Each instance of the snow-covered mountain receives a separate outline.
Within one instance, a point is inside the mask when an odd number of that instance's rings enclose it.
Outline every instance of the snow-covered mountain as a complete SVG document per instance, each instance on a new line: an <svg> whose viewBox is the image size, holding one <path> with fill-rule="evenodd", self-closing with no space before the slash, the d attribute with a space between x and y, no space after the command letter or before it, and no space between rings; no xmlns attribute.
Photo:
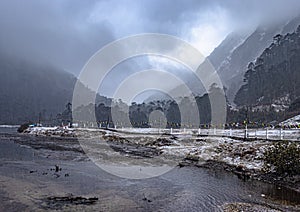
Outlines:
<svg viewBox="0 0 300 212"><path fill-rule="evenodd" d="M297 104L293 104L298 102L300 97L300 25L293 33L283 34L279 34L274 37L274 41L264 50L262 54L249 64L245 76L245 84L239 90L234 100L236 104L240 106L263 107L271 107L277 111L282 111L287 109L292 105L291 112L297 111Z"/></svg>
<svg viewBox="0 0 300 212"><path fill-rule="evenodd" d="M244 41L250 33L251 32L233 32L228 35L214 51L210 54L198 68L197 71L199 73L203 72L204 73L208 70L213 71L217 70L221 66L224 61L226 61L229 56L240 44L244 42ZM182 96L180 96L182 89L183 91L183 86L188 86L191 91L196 95L197 95L201 96L209 91L205 89L205 88L203 84L198 84L202 82L195 80L193 75L189 75L185 74L186 79L184 80L185 84L186 85L183 85L179 86L170 92L171 93L175 96L179 98ZM156 95L148 99L154 100L152 99L167 99L167 97ZM202 79L200 80L204 80L206 79Z"/></svg>
<svg viewBox="0 0 300 212"><path fill-rule="evenodd" d="M260 26L241 43L228 54L223 56L224 60L222 61L220 66L216 65L217 71L224 85L227 89L227 92L226 92L228 100L232 103L237 92L243 84L243 80L245 72L247 71L247 67L250 62L255 60L272 42L273 38L276 34L280 33L284 34L292 32L296 29L300 22L300 16L299 16L286 23L278 23L272 26ZM223 42L215 51L228 52L227 48L222 46ZM213 56L217 53L213 52L209 57L213 64ZM225 50L219 50L221 49L227 49Z"/></svg>
<svg viewBox="0 0 300 212"><path fill-rule="evenodd" d="M197 71L200 73L208 69L212 70L211 65L216 70L226 90L226 95L230 104L234 104L234 99L237 92L244 83L243 81L245 73L246 73L248 64L253 61L273 42L273 38L276 34L280 33L284 34L293 32L297 27L300 22L300 16L288 21L266 26L260 26L255 29L249 29L248 31L236 32L230 33L221 43L206 59L199 67ZM202 95L208 92L199 82L194 80L193 77L186 76L185 84L189 87L192 92L197 95ZM170 92L180 96L180 92L183 88L180 86ZM164 99L167 97L152 95L154 96L148 99Z"/></svg>
<svg viewBox="0 0 300 212"><path fill-rule="evenodd" d="M213 51L207 58L212 65L213 65L216 70L218 70L222 64L223 63L226 61L228 61L230 56L235 49L244 42L251 32L248 32L244 31L242 32L233 32L228 35L221 43L218 47L216 47Z"/></svg>

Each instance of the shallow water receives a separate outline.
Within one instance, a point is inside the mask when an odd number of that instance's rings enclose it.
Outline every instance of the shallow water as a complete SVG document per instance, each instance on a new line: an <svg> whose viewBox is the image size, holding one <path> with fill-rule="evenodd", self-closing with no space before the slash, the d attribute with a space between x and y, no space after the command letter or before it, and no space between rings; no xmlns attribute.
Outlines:
<svg viewBox="0 0 300 212"><path fill-rule="evenodd" d="M14 126L10 126L2 127L0 125L0 133L4 134L2 133L8 133L13 134L17 132L18 127Z"/></svg>
<svg viewBox="0 0 300 212"><path fill-rule="evenodd" d="M27 146L27 140L34 138L29 136L19 135L10 130L0 130L0 199L3 203L0 209L8 211L18 209L63 209L53 207L46 204L44 198L51 196L59 196L68 194L99 197L99 201L96 205L80 207L81 206L68 206L69 209L100 210L113 211L123 209L127 211L213 211L220 210L221 205L228 202L240 202L266 204L286 209L287 205L300 204L300 198L298 194L287 189L256 181L249 181L245 182L230 173L192 167L176 168L165 174L158 177L141 180L133 180L116 177L102 170L90 161L76 161L70 151L60 151L41 149L36 150ZM44 137L34 137L36 142L46 142ZM63 169L58 172L52 170L57 163ZM15 202L15 208L11 208L10 202Z"/></svg>

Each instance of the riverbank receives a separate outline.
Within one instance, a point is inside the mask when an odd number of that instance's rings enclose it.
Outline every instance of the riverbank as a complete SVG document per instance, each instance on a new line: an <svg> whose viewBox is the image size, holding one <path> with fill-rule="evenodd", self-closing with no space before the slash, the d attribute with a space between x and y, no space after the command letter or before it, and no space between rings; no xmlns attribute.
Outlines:
<svg viewBox="0 0 300 212"><path fill-rule="evenodd" d="M272 185L253 180L244 182L229 172L223 170L198 168L195 166L175 167L167 173L153 178L138 180L122 178L112 175L96 166L85 153L76 137L56 137L52 136L5 133L0 134L0 202L1 200L0 211L121 211L226 211L230 207L244 209L250 205L257 209L265 209L262 211L298 211L296 203L292 202L283 195L276 196L279 191L276 187ZM144 159L142 155L136 156L129 151L122 156L134 158L139 161ZM89 133L88 139L82 139L108 143L113 141L105 141L99 138L94 139L97 132L93 136ZM125 140L132 141L128 138L123 138L121 142L114 142L115 146L122 143L127 147ZM116 150L109 148L109 156L118 157L113 154ZM107 139L117 135L110 132L106 134ZM166 141L161 140L158 146L165 145ZM144 140L148 144L152 139ZM283 188L280 191L289 192Z"/></svg>
<svg viewBox="0 0 300 212"><path fill-rule="evenodd" d="M286 187L300 193L300 176L279 175L275 172L267 172L264 168L263 154L265 150L274 143L266 140L250 140L246 141L223 137L182 135L174 135L164 134L160 135L150 134L144 134L132 132L130 133L116 130L94 129L74 129L53 127L55 128L29 128L25 133L38 136L45 136L59 138L75 138L84 139L99 138L107 141L111 148L115 151L120 153L127 154L126 158L129 157L139 158L137 157L146 158L161 157L175 160L179 167L188 166L193 166L211 169L225 170L233 173L243 180L249 180L249 179L262 181L274 184L280 187Z"/></svg>

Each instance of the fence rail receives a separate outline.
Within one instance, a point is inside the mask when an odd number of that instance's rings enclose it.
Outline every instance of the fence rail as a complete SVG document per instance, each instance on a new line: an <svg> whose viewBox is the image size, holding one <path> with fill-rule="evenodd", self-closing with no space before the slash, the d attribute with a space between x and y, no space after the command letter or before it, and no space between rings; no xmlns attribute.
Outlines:
<svg viewBox="0 0 300 212"><path fill-rule="evenodd" d="M162 134L185 135L211 136L233 137L240 138L255 139L278 140L300 140L300 129L242 129L218 129L216 128L204 129L198 128L200 129L168 129L146 128L117 128L117 130L129 133L154 134Z"/></svg>

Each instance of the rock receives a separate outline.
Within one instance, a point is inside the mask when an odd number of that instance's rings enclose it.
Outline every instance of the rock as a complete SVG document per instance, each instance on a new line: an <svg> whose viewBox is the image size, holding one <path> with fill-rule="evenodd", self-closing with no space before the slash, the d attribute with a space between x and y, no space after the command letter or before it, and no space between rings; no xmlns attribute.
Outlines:
<svg viewBox="0 0 300 212"><path fill-rule="evenodd" d="M73 205L90 205L95 204L98 200L98 198L96 197L92 197L88 198L79 196L73 196L72 194L68 196L58 197L54 197L56 196L46 198L45 200L47 204L47 209L61 209L65 206L72 204Z"/></svg>
<svg viewBox="0 0 300 212"><path fill-rule="evenodd" d="M26 131L29 127L29 123L24 123L26 124L23 124L16 130L20 133L22 133Z"/></svg>
<svg viewBox="0 0 300 212"><path fill-rule="evenodd" d="M61 168L57 165L55 165L55 172L58 172L62 170L62 168Z"/></svg>
<svg viewBox="0 0 300 212"><path fill-rule="evenodd" d="M276 212L280 211L269 207L256 204L246 203L227 203L223 205L222 208L224 212L237 212L241 211L254 212L258 211L271 212Z"/></svg>
<svg viewBox="0 0 300 212"><path fill-rule="evenodd" d="M199 160L199 156L195 155L188 154L184 159L186 160L195 161L193 162L198 162Z"/></svg>
<svg viewBox="0 0 300 212"><path fill-rule="evenodd" d="M173 141L167 138L160 138L156 139L157 140L147 142L146 145L151 146L155 146L159 147L164 146L169 146L173 144Z"/></svg>
<svg viewBox="0 0 300 212"><path fill-rule="evenodd" d="M146 201L150 203L151 202L153 201L145 197L145 194L144 197L141 199L144 201Z"/></svg>

